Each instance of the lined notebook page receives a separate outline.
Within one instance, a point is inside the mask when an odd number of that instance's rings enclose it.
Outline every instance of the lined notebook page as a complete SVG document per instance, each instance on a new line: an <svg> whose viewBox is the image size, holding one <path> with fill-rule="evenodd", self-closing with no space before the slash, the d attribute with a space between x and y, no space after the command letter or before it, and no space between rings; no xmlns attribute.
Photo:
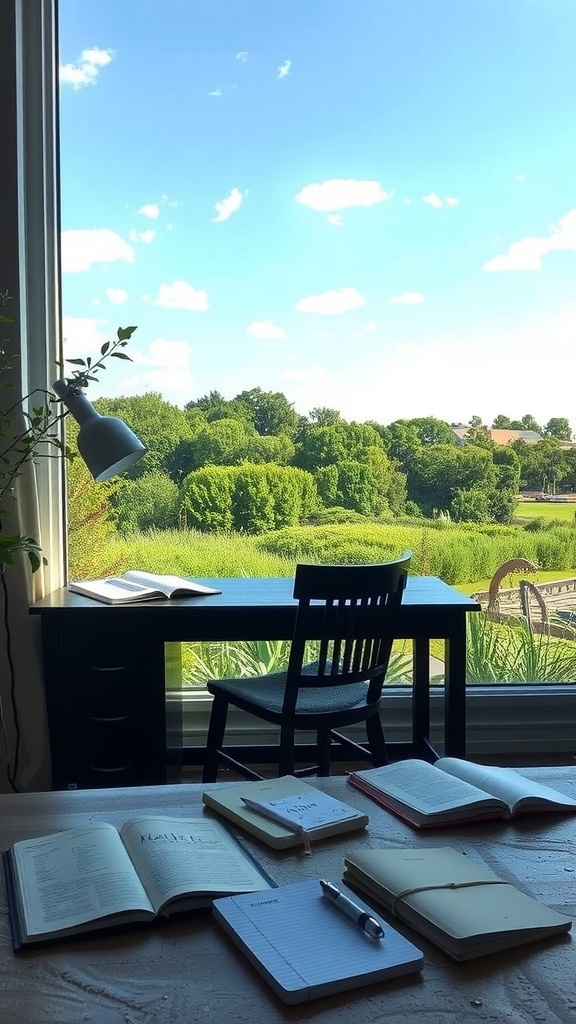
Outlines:
<svg viewBox="0 0 576 1024"><path fill-rule="evenodd" d="M382 924L386 934L382 940L372 939L323 896L317 878L256 894L248 894L216 900L212 906L215 917L271 986L284 1001L294 1003L419 970L423 962L422 953L353 893L338 882L334 883Z"/></svg>

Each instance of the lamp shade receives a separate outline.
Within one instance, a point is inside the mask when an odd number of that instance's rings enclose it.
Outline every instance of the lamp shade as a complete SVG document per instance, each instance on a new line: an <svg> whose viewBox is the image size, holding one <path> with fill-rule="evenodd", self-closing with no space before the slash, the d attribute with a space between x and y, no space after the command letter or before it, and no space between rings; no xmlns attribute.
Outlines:
<svg viewBox="0 0 576 1024"><path fill-rule="evenodd" d="M146 450L144 445L124 422L118 418L99 414L85 396L83 389L62 378L53 384L54 391L67 407L79 424L78 443L79 452L95 480L100 482L125 471L143 456Z"/></svg>

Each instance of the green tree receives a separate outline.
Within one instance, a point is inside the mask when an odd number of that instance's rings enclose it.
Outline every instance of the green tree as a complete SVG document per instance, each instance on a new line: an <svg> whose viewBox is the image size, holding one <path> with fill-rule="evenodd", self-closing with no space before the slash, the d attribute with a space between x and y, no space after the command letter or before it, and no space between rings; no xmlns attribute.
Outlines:
<svg viewBox="0 0 576 1024"><path fill-rule="evenodd" d="M521 419L522 429L536 432L542 434L542 428L531 414L525 414Z"/></svg>
<svg viewBox="0 0 576 1024"><path fill-rule="evenodd" d="M300 418L284 395L279 392L266 392L259 387L244 391L237 395L235 401L244 406L257 433L261 435L276 435L281 433L293 436L296 432L300 423Z"/></svg>
<svg viewBox="0 0 576 1024"><path fill-rule="evenodd" d="M348 423L342 421L328 426L305 425L299 433L294 461L295 465L313 473L320 467L340 463L349 459L362 461L363 453L369 448L383 448L383 443L378 433L371 425L352 422Z"/></svg>
<svg viewBox="0 0 576 1024"><path fill-rule="evenodd" d="M255 434L247 439L243 454L243 459L252 463L275 463L279 465L287 465L291 463L295 454L295 445L289 436L285 434L263 436Z"/></svg>
<svg viewBox="0 0 576 1024"><path fill-rule="evenodd" d="M250 417L245 405L235 400L226 400L220 392L214 390L196 400L188 402L185 406L185 410L190 413L200 413L208 423L221 419L240 419L249 424Z"/></svg>
<svg viewBox="0 0 576 1024"><path fill-rule="evenodd" d="M157 472L145 474L137 480L121 480L112 500L116 512L117 528L124 532L144 532L155 528L162 530L173 529L178 526L178 515L180 506L179 487L167 474Z"/></svg>
<svg viewBox="0 0 576 1024"><path fill-rule="evenodd" d="M191 441L194 435L190 420L183 410L163 399L159 393L151 392L146 394L137 396L113 398L100 398L93 404L101 414L116 416L124 420L146 446L147 451L143 458L127 471L126 475L133 480L151 472L169 472L171 456L181 441Z"/></svg>
<svg viewBox="0 0 576 1024"><path fill-rule="evenodd" d="M311 423L317 426L330 426L343 421L340 414L337 410L326 407L314 407L309 414L309 419Z"/></svg>
<svg viewBox="0 0 576 1024"><path fill-rule="evenodd" d="M559 440L570 441L572 440L572 431L568 419L561 417L552 417L547 423L544 428L544 432L545 436L555 438Z"/></svg>
<svg viewBox="0 0 576 1024"><path fill-rule="evenodd" d="M456 441L453 430L446 421L430 416L411 419L407 422L415 428L420 441L423 445L440 444L455 444Z"/></svg>
<svg viewBox="0 0 576 1024"><path fill-rule="evenodd" d="M475 487L467 489L456 488L450 507L451 518L458 522L474 522L478 523L490 521L491 513L489 496L481 488Z"/></svg>
<svg viewBox="0 0 576 1024"><path fill-rule="evenodd" d="M206 465L238 465L245 457L247 446L250 440L256 437L254 428L242 420L230 418L224 418L211 421L199 433L191 445L191 460L194 470Z"/></svg>

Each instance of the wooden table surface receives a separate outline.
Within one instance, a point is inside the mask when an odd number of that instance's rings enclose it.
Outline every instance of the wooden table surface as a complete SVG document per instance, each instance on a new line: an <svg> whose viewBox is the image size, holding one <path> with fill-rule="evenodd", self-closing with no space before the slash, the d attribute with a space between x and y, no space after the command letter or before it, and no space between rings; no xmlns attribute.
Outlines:
<svg viewBox="0 0 576 1024"><path fill-rule="evenodd" d="M425 952L423 973L292 1007L280 1002L207 913L183 918L155 927L72 940L16 955L12 951L4 887L0 886L0 1021L4 1024L240 1024L313 1021L317 1024L402 1024L414 1017L419 1024L573 1024L576 1020L576 945L572 935L529 945L459 965L408 928L396 925ZM462 851L475 851L500 875L546 903L576 916L575 817L539 815L510 824L498 822L421 834L414 831L348 785L342 776L314 782L321 788L370 814L369 830L316 844L311 858L293 850L278 853L246 836L247 845L280 884L308 877L341 877L344 853L357 847L452 846ZM137 811L191 817L203 813L200 784L0 796L0 846L4 849L16 840L92 821L109 821L117 825ZM525 769L525 773L576 797L576 768Z"/></svg>

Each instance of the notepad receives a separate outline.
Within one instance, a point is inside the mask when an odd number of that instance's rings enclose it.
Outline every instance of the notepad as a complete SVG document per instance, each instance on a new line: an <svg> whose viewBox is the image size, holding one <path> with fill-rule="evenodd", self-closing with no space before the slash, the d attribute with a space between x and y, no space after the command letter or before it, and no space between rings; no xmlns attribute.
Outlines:
<svg viewBox="0 0 576 1024"><path fill-rule="evenodd" d="M246 806L242 798L247 797L253 800L271 803L294 821L294 826L300 826L306 829L311 841L323 840L332 836L366 827L369 820L366 813L340 801L298 778L291 776L283 776L278 778L209 788L201 796L204 803L275 849L283 849L298 845L301 841L301 836L295 829L272 820Z"/></svg>
<svg viewBox="0 0 576 1024"><path fill-rule="evenodd" d="M213 915L258 972L285 1003L293 1004L397 977L421 970L423 965L423 953L376 914L354 894L339 882L338 887L380 922L385 931L384 939L373 939L322 896L318 879L309 879L262 894L218 899L213 904Z"/></svg>

